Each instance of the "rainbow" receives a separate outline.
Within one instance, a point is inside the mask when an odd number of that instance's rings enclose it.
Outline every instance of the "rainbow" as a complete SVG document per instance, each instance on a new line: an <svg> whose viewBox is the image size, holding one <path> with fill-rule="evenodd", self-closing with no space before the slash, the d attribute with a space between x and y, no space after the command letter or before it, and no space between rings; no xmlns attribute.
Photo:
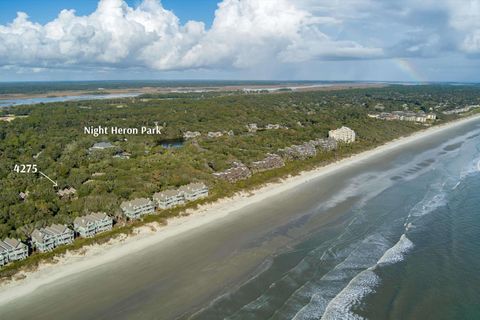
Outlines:
<svg viewBox="0 0 480 320"><path fill-rule="evenodd" d="M428 81L427 79L418 69L412 62L404 58L395 58L393 60L396 66L409 76L410 78L416 82L424 83Z"/></svg>

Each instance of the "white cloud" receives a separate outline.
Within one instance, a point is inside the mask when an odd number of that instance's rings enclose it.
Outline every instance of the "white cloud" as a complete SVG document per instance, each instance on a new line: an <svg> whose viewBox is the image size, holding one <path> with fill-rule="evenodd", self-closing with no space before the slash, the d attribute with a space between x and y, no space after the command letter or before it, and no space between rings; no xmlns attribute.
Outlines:
<svg viewBox="0 0 480 320"><path fill-rule="evenodd" d="M32 22L25 13L20 13L12 23L0 27L0 65L10 65L53 68L78 67L143 67L161 70L178 70L196 68L248 68L268 61L293 62L327 58L343 59L369 58L382 55L382 49L365 47L351 40L336 41L321 31L322 26L338 25L340 21L328 16L315 16L307 10L296 5L294 0L225 0L219 4L212 26L207 31L203 22L190 21L183 25L173 13L163 8L158 0L145 0L136 8L129 7L123 0L101 0L95 12L87 16L77 16L74 10L63 10L56 19L44 25Z"/></svg>
<svg viewBox="0 0 480 320"><path fill-rule="evenodd" d="M43 25L31 21L25 13L19 13L16 19L8 25L0 25L0 66L25 70L73 69L84 70L150 69L163 71L200 69L221 70L257 70L261 66L284 66L285 70L294 66L311 61L377 59L386 59L395 57L428 58L452 53L473 58L480 56L480 0L414 0L394 1L372 0L224 0L219 3L212 26L208 29L201 21L192 21L182 24L174 13L163 8L159 0L143 0L138 7L131 7L122 0L100 0L97 9L89 16L78 16L74 10L64 10L53 20Z"/></svg>

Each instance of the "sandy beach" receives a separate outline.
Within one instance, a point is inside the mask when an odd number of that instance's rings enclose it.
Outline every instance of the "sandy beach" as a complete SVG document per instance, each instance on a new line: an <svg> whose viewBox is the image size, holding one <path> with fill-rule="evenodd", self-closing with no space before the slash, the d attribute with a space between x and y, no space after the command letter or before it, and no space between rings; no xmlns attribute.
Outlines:
<svg viewBox="0 0 480 320"><path fill-rule="evenodd" d="M401 146L425 139L432 135L446 129L479 119L480 115L469 117L423 130L412 135L395 140L369 151L364 152L317 169L301 173L296 176L285 178L280 182L268 184L250 193L240 193L230 198L220 200L214 203L202 206L195 210L188 211L189 215L171 219L165 227L155 223L149 224L135 230L134 235L117 237L105 244L86 247L78 251L68 253L58 258L55 264L42 264L36 271L19 273L14 280L5 281L0 284L0 306L32 292L43 285L54 283L55 281L119 259L137 251L156 245L161 245L162 241L175 236L181 234L210 225L213 222L233 214L240 209L252 204L260 202L286 191L291 190L316 178L333 174L338 170L361 162L368 159L388 152Z"/></svg>

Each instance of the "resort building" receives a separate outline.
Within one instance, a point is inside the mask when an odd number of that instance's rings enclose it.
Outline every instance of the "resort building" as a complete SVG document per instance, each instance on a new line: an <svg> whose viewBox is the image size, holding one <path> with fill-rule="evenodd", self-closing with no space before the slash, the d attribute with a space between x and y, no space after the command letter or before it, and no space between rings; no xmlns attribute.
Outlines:
<svg viewBox="0 0 480 320"><path fill-rule="evenodd" d="M219 172L213 173L214 177L225 180L231 183L233 183L237 181L246 179L250 177L251 173L250 169L240 162L232 162L232 167L222 172Z"/></svg>
<svg viewBox="0 0 480 320"><path fill-rule="evenodd" d="M384 112L377 114L368 114L369 117L382 120L394 120L405 121L425 123L429 120L436 120L436 113L430 113L426 114L422 111L417 113L413 112L403 111L394 111L390 113L388 112Z"/></svg>
<svg viewBox="0 0 480 320"><path fill-rule="evenodd" d="M320 150L325 152L330 151L337 149L338 145L337 141L335 139L331 138L326 138L328 139L323 138L319 138L319 139L309 141L309 143L320 149Z"/></svg>
<svg viewBox="0 0 480 320"><path fill-rule="evenodd" d="M158 208L165 209L172 208L178 205L181 205L185 203L185 200L183 195L181 191L177 190L170 189L162 192L155 193L153 196L153 200L156 204Z"/></svg>
<svg viewBox="0 0 480 320"><path fill-rule="evenodd" d="M171 189L161 192L156 193L153 195L153 199L156 204L158 208L165 209L172 208L176 206L185 204L185 202L193 201L198 199L203 198L208 196L208 187L203 183L192 183L183 186L176 190Z"/></svg>
<svg viewBox="0 0 480 320"><path fill-rule="evenodd" d="M28 249L27 245L15 239L7 238L0 242L0 267L10 262L21 260L25 259L28 255Z"/></svg>
<svg viewBox="0 0 480 320"><path fill-rule="evenodd" d="M289 160L294 160L298 159L303 160L308 158L313 157L316 155L316 151L315 146L311 143L308 142L301 145L292 145L292 146L281 149L278 150L279 153L284 159Z"/></svg>
<svg viewBox="0 0 480 320"><path fill-rule="evenodd" d="M254 133L259 130L259 129L256 123L251 123L247 125L246 126L246 127L248 131L248 132L253 133Z"/></svg>
<svg viewBox="0 0 480 320"><path fill-rule="evenodd" d="M277 168L283 167L285 164L283 160L279 155L275 154L271 154L269 153L266 158L263 159L263 160L252 162L250 166L252 172L260 172L269 170Z"/></svg>
<svg viewBox="0 0 480 320"><path fill-rule="evenodd" d="M454 110L443 111L443 114L447 115L456 114L467 112L473 109L479 108L480 106L480 105L468 105L470 106L466 106L461 108L452 109Z"/></svg>
<svg viewBox="0 0 480 320"><path fill-rule="evenodd" d="M356 137L355 131L347 127L343 126L341 128L333 130L330 130L328 134L329 138L333 138L334 140L339 141L346 143L351 143L355 141Z"/></svg>
<svg viewBox="0 0 480 320"><path fill-rule="evenodd" d="M81 237L86 238L92 237L99 233L111 230L113 226L113 219L106 214L107 213L99 212L97 213L92 213L88 215L80 217L75 218L74 223L74 231L78 233Z"/></svg>
<svg viewBox="0 0 480 320"><path fill-rule="evenodd" d="M123 212L128 218L133 219L138 219L145 215L149 214L154 213L155 209L154 202L149 199L145 198L138 198L130 201L126 201L121 203L121 208Z"/></svg>
<svg viewBox="0 0 480 320"><path fill-rule="evenodd" d="M89 151L99 151L108 149L116 147L109 142L97 142L99 143L95 143L91 148L90 146Z"/></svg>
<svg viewBox="0 0 480 320"><path fill-rule="evenodd" d="M204 183L190 183L179 188L179 192L182 194L185 201L194 201L198 199L207 197L209 189L208 188Z"/></svg>
<svg viewBox="0 0 480 320"><path fill-rule="evenodd" d="M207 135L210 138L215 138L222 137L223 135L223 133L221 132L208 132Z"/></svg>
<svg viewBox="0 0 480 320"><path fill-rule="evenodd" d="M74 231L68 228L67 226L58 224L54 224L44 228L34 230L31 237L32 246L36 248L39 252L48 252L61 245L68 244L72 243L74 239Z"/></svg>
<svg viewBox="0 0 480 320"><path fill-rule="evenodd" d="M201 134L201 133L197 131L191 132L193 131L186 131L183 135L183 137L185 140L190 139L192 139L200 136Z"/></svg>

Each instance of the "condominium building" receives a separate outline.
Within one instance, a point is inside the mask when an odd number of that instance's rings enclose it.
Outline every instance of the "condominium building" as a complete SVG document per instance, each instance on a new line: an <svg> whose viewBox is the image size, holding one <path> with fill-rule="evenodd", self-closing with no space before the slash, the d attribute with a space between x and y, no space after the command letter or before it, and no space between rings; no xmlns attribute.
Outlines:
<svg viewBox="0 0 480 320"><path fill-rule="evenodd" d="M179 192L184 196L185 201L193 201L202 198L207 197L209 189L208 188L204 183L190 183L179 188Z"/></svg>
<svg viewBox="0 0 480 320"><path fill-rule="evenodd" d="M31 237L32 246L36 248L39 252L48 252L61 245L69 244L74 241L74 231L64 225L56 224L43 228L34 230Z"/></svg>
<svg viewBox="0 0 480 320"><path fill-rule="evenodd" d="M80 217L75 218L74 223L74 230L82 237L87 238L92 237L99 233L111 230L113 225L113 219L105 213L101 212L93 213L88 215Z"/></svg>
<svg viewBox="0 0 480 320"><path fill-rule="evenodd" d="M328 134L329 138L333 138L337 141L339 141L347 143L351 143L355 141L356 137L355 131L347 127L343 126L341 128L333 130L330 130Z"/></svg>
<svg viewBox="0 0 480 320"><path fill-rule="evenodd" d="M153 195L153 199L156 204L158 208L165 209L172 208L179 205L183 205L185 202L192 201L209 196L208 195L208 187L203 183L192 183L182 186L175 190L171 189L156 193Z"/></svg>
<svg viewBox="0 0 480 320"><path fill-rule="evenodd" d="M10 262L21 260L25 259L28 255L28 249L27 245L15 239L7 238L0 242L0 267Z"/></svg>
<svg viewBox="0 0 480 320"><path fill-rule="evenodd" d="M234 183L240 180L244 180L250 177L252 174L249 168L242 163L240 162L233 162L232 167L222 172L216 172L212 174L216 178L225 180L231 183Z"/></svg>
<svg viewBox="0 0 480 320"><path fill-rule="evenodd" d="M145 198L138 198L130 201L126 201L121 203L121 208L123 212L128 218L133 219L138 219L145 215L149 214L154 213L155 209L154 202L149 199Z"/></svg>
<svg viewBox="0 0 480 320"><path fill-rule="evenodd" d="M320 139L312 140L310 142L311 144L320 149L320 150L325 152L330 151L337 149L338 145L337 141L335 139L331 138L326 138L328 139L322 138L318 138Z"/></svg>
<svg viewBox="0 0 480 320"><path fill-rule="evenodd" d="M166 209L175 207L175 206L184 204L185 200L183 195L181 191L177 190L170 189L162 192L155 193L153 196L153 199L157 206L158 207L162 209Z"/></svg>
<svg viewBox="0 0 480 320"><path fill-rule="evenodd" d="M289 160L298 160L296 159L304 160L308 158L313 157L315 156L317 152L316 153L315 145L309 142L307 142L300 145L292 145L292 146L281 149L278 150L278 152L284 159Z"/></svg>
<svg viewBox="0 0 480 320"><path fill-rule="evenodd" d="M270 154L270 153L262 160L256 161L251 163L250 167L253 173L265 171L277 168L283 167L285 164L283 160L279 155L275 154Z"/></svg>
<svg viewBox="0 0 480 320"><path fill-rule="evenodd" d="M186 139L184 140L191 139L201 136L201 133L197 131L191 132L193 131L188 131L183 134L183 138Z"/></svg>

